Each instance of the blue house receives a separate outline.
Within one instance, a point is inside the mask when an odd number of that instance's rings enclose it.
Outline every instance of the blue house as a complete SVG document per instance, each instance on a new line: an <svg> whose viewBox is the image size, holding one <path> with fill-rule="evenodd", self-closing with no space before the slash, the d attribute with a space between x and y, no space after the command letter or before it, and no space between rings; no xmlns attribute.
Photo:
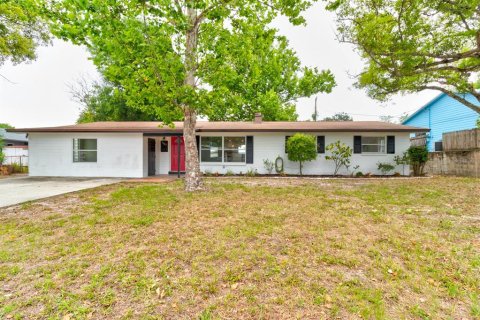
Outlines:
<svg viewBox="0 0 480 320"><path fill-rule="evenodd" d="M435 142L441 141L443 133L448 132L471 129L476 127L476 122L480 115L468 107L445 94L442 93L429 102L403 121L403 125L431 128L430 133L427 133L427 147L429 151L435 151ZM466 94L464 98L473 103L478 104L478 100L470 94Z"/></svg>

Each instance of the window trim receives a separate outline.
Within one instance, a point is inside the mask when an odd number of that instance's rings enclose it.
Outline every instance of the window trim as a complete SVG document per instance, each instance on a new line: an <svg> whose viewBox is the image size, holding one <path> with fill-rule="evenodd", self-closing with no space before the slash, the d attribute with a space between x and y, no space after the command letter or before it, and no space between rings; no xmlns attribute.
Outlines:
<svg viewBox="0 0 480 320"><path fill-rule="evenodd" d="M96 138L73 138L72 141L72 162L75 163L97 163L98 161L98 139ZM75 140L95 140L97 145L97 148L95 149L75 149ZM95 152L96 154L95 161L75 161L75 152Z"/></svg>
<svg viewBox="0 0 480 320"><path fill-rule="evenodd" d="M362 136L361 147L361 154L370 155L382 155L387 154L387 136L375 135L370 135L368 136ZM381 146L381 144L372 144L364 143L364 138L383 138L384 140L384 151L382 152L374 152L364 151L363 148L364 145L373 146Z"/></svg>
<svg viewBox="0 0 480 320"><path fill-rule="evenodd" d="M224 136L218 136L215 135L211 136L199 136L200 140L199 146L200 154L199 152L200 163L206 165L246 165L247 163L247 156L246 158L247 152L247 136L228 136L230 135ZM245 144L245 161L243 162L226 162L224 153L226 149L225 148L225 137L230 138L244 138ZM202 149L202 139L205 138L210 138L212 137L220 137L222 140L221 151L221 155L222 161L220 162L204 162L202 158L202 150L206 150L207 149ZM236 150L234 149L227 149L230 150Z"/></svg>

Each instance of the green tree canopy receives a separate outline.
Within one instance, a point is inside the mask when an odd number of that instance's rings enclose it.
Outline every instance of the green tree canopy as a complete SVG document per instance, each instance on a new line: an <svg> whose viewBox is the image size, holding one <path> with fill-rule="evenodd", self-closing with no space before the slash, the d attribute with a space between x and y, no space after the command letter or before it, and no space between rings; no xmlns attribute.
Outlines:
<svg viewBox="0 0 480 320"><path fill-rule="evenodd" d="M371 97L384 101L394 93L410 93L428 89L438 90L443 92L479 113L480 107L464 98L464 93L471 93L480 103L480 92L477 91L480 71L480 0L439 0L417 1L393 0L331 0L328 8L337 12L340 41L354 44L365 61L366 66L358 78L357 85L366 89Z"/></svg>
<svg viewBox="0 0 480 320"><path fill-rule="evenodd" d="M324 118L322 121L332 122L335 121L353 121L353 119L349 114L344 112L340 112L333 115L334 116Z"/></svg>
<svg viewBox="0 0 480 320"><path fill-rule="evenodd" d="M82 107L77 123L83 123L101 121L161 121L161 118L155 114L155 109L145 110L141 110L134 108L128 106L122 88L108 82L94 82L91 86L85 81L79 80L76 86L72 86L71 89L74 100L79 103ZM180 120L182 115L179 113L176 120Z"/></svg>
<svg viewBox="0 0 480 320"><path fill-rule="evenodd" d="M7 60L15 64L35 59L36 58L35 51L37 45L47 43L49 39L48 27L39 19L39 12L36 1L32 0L4 0L0 2L0 66L4 64Z"/></svg>
<svg viewBox="0 0 480 320"><path fill-rule="evenodd" d="M184 119L184 133L186 157L186 191L201 189L201 182L195 135L196 120L198 115L206 116L212 119L241 119L252 118L255 112L263 112L267 119L279 115L284 119L294 119L293 103L300 97L313 95L318 92L329 92L334 85L333 75L328 71L322 71L302 67L294 52L288 49L286 39L277 35L277 31L269 26L275 17L283 14L295 25L305 23L302 13L316 0L242 0L238 1L208 0L145 1L135 0L103 1L50 0L47 6L53 32L60 37L87 46L93 57L93 61L107 80L117 83L123 88L128 106L139 108L155 108L155 114L167 123L174 119L180 110Z"/></svg>
<svg viewBox="0 0 480 320"><path fill-rule="evenodd" d="M304 172L302 171L304 162L312 161L317 158L317 148L315 138L314 136L300 133L296 133L295 135L291 137L287 140L287 144L288 158L290 161L299 162L299 170L301 176Z"/></svg>
<svg viewBox="0 0 480 320"><path fill-rule="evenodd" d="M0 128L5 129L13 129L14 127L7 123L0 123Z"/></svg>

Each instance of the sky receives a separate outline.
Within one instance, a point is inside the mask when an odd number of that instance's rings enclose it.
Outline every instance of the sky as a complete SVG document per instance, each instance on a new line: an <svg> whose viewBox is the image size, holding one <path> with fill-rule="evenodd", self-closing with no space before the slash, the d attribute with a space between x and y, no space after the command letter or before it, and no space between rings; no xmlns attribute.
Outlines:
<svg viewBox="0 0 480 320"><path fill-rule="evenodd" d="M96 80L99 76L85 48L55 39L51 46L38 48L36 61L14 66L8 63L0 67L0 73L10 81L0 78L0 123L8 123L16 127L36 127L74 124L82 107L73 100L69 86L81 78ZM304 65L321 69L330 69L335 76L337 85L331 94L318 94L318 111L320 119L342 111L348 113L356 120L379 120L380 115L400 116L403 112L412 113L439 94L435 91L426 91L416 94L394 96L390 101L381 103L368 97L364 90L354 88L354 76L362 70L363 63L359 56L351 45L339 43L336 39L334 15L324 10L321 3L306 11L307 26L295 27L290 25L286 19L278 19L273 25L279 29L280 34L287 36L291 45ZM300 120L310 119L314 111L315 96L298 100L297 111Z"/></svg>

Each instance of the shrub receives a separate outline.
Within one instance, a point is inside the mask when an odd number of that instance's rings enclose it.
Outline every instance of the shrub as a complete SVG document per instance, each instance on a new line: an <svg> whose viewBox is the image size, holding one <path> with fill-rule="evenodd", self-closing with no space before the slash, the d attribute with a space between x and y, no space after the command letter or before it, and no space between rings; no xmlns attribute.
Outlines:
<svg viewBox="0 0 480 320"><path fill-rule="evenodd" d="M361 167L358 165L356 165L355 167L354 165L351 175L354 176L356 175L356 171Z"/></svg>
<svg viewBox="0 0 480 320"><path fill-rule="evenodd" d="M317 147L316 142L314 136L302 134L303 133L297 133L288 139L287 144L288 158L290 161L299 162L300 175L304 174L302 171L304 162L315 160L317 156Z"/></svg>
<svg viewBox="0 0 480 320"><path fill-rule="evenodd" d="M274 170L275 166L274 162L268 159L264 159L263 161L264 167L268 174L272 174L273 170Z"/></svg>
<svg viewBox="0 0 480 320"><path fill-rule="evenodd" d="M9 166L11 167L11 172L14 173L28 173L28 167L24 166L22 166L18 163L13 163Z"/></svg>
<svg viewBox="0 0 480 320"><path fill-rule="evenodd" d="M255 170L253 169L249 169L246 173L245 175L248 177L255 177L257 174L256 168Z"/></svg>
<svg viewBox="0 0 480 320"><path fill-rule="evenodd" d="M4 138L0 137L0 165L2 165L4 161L5 157L5 156L3 152L3 145L4 147L3 139Z"/></svg>
<svg viewBox="0 0 480 320"><path fill-rule="evenodd" d="M384 163L378 162L377 165L378 170L381 171L382 175L387 175L387 174L395 169L395 166L389 163Z"/></svg>
<svg viewBox="0 0 480 320"><path fill-rule="evenodd" d="M234 172L230 169L226 171L225 176L234 176Z"/></svg>
<svg viewBox="0 0 480 320"><path fill-rule="evenodd" d="M401 157L397 155L394 157L394 161L397 166L401 165L402 167L402 172L404 176L405 174L405 166L410 164L410 161L407 152L404 152Z"/></svg>
<svg viewBox="0 0 480 320"><path fill-rule="evenodd" d="M355 177L362 177L365 175L360 171L359 171L355 173Z"/></svg>
<svg viewBox="0 0 480 320"><path fill-rule="evenodd" d="M424 174L424 167L428 160L428 151L426 147L427 146L411 146L407 151L408 158L410 163L412 167L414 176L420 176Z"/></svg>
<svg viewBox="0 0 480 320"><path fill-rule="evenodd" d="M352 155L352 150L349 146L339 141L330 144L326 146L326 150L330 152L330 155L326 155L326 159L334 162L335 166L334 175L338 175L337 174L341 167L345 167L347 170L350 165L350 159Z"/></svg>

